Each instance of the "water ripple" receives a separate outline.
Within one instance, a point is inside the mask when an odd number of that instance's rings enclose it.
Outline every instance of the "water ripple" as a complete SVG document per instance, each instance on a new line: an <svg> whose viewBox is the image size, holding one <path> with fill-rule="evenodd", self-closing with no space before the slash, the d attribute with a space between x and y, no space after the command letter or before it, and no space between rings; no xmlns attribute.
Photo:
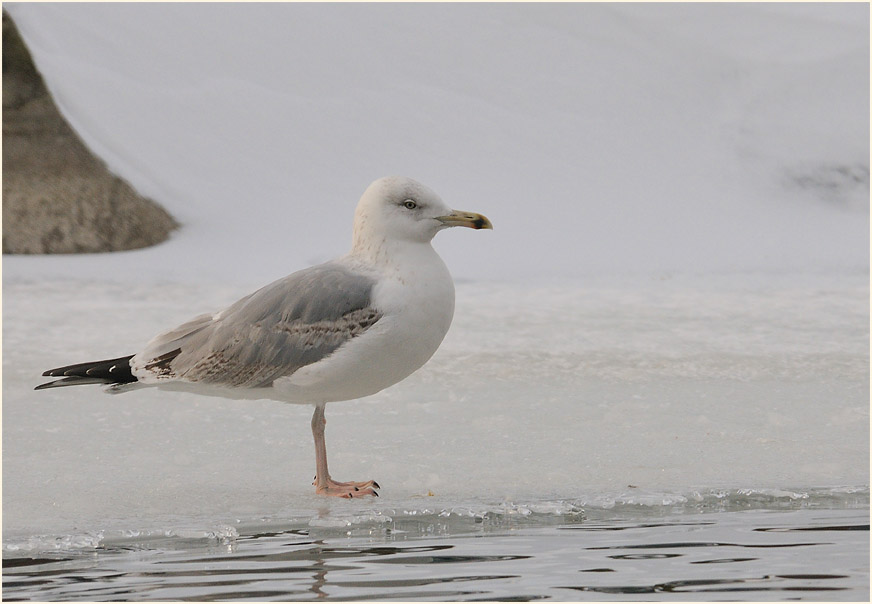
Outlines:
<svg viewBox="0 0 872 604"><path fill-rule="evenodd" d="M172 548L167 541L119 544L83 551L6 558L3 563L3 595L5 600L163 601L278 600L390 600L515 601L589 599L668 600L682 593L706 600L718 596L741 598L868 600L869 593L868 509L728 512L704 514L695 520L673 515L654 522L624 518L590 520L577 524L470 531L416 540L385 532L365 537L348 536L314 527L243 533L233 543L178 541ZM810 533L824 539L808 541Z"/></svg>

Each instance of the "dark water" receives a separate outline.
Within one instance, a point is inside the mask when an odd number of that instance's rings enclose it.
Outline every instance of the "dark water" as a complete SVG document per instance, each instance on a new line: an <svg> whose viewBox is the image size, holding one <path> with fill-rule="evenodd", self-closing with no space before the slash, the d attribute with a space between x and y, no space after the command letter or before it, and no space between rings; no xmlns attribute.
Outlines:
<svg viewBox="0 0 872 604"><path fill-rule="evenodd" d="M859 509L809 509L614 515L607 510L561 517L453 525L439 517L410 518L383 526L356 527L353 531L304 526L244 532L233 538L188 540L177 537L120 540L84 550L22 555L8 553L3 562L3 600L186 600L419 600L423 601L534 600L778 600L869 601L869 509Z"/></svg>

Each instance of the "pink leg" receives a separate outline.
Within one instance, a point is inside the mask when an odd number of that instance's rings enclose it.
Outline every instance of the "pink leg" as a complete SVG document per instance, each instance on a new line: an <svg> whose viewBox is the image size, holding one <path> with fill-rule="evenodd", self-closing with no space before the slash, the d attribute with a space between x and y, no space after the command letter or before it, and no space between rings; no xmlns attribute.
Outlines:
<svg viewBox="0 0 872 604"><path fill-rule="evenodd" d="M375 481L357 482L339 482L332 480L328 472L326 451L325 432L326 420L324 414L324 405L320 404L315 407L311 425L315 443L316 463L316 476L313 484L316 488L316 493L329 496L333 496L346 498L359 497L363 495L370 495L379 496L375 489L381 488Z"/></svg>

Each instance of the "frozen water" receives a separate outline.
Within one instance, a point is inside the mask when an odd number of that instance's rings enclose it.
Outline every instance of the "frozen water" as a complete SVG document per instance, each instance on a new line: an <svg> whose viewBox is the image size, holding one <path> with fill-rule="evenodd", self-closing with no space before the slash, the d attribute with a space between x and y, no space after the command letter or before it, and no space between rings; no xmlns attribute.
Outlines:
<svg viewBox="0 0 872 604"><path fill-rule="evenodd" d="M869 450L869 8L865 5L305 5L115 5L7 4L63 110L88 143L116 170L184 222L169 242L151 249L107 255L3 258L3 529L7 549L95 543L129 534L223 535L260 521L371 525L403 514L473 518L489 513L564 515L577 508L747 505L868 498ZM155 332L221 307L268 281L347 250L354 204L368 182L387 173L408 174L435 188L451 206L486 213L497 229L487 238L444 232L434 242L458 280L456 321L437 356L410 379L369 399L327 406L331 468L337 479L375 477L383 487L380 501L326 502L310 493L313 465L308 408L265 401L241 402L146 390L112 397L87 387L32 392L44 368L137 351Z"/></svg>
<svg viewBox="0 0 872 604"><path fill-rule="evenodd" d="M314 466L308 408L267 401L240 402L151 390L111 396L93 386L32 392L44 367L72 360L131 352L160 328L212 307L202 302L236 297L227 285L115 285L85 281L46 283L6 278L4 304L4 524L7 534L93 528L164 528L194 519L205 531L240 518L308 514L323 506L341 516L390 509L481 509L507 501L526 505L568 500L584 506L608 507L623 503L656 505L687 502L725 489L735 497L741 488L768 489L770 495L789 499L800 488L865 485L868 481L868 290L862 275L817 278L815 288L782 278L751 286L752 278L650 280L629 286L523 288L512 284L460 284L456 320L442 347L426 367L399 385L362 401L328 405L327 435L335 477L373 477L384 487L381 500L358 507L320 501L309 486Z"/></svg>

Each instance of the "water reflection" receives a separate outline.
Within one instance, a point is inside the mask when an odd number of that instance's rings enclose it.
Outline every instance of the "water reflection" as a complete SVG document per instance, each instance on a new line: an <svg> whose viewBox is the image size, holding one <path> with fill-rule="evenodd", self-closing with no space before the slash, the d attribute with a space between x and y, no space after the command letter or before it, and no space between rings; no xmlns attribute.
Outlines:
<svg viewBox="0 0 872 604"><path fill-rule="evenodd" d="M777 581L778 577L762 576L762 577L727 579L697 580L682 580L643 586L568 586L564 588L579 591L615 594L626 594L631 595L665 593L692 593L699 594L729 592L747 592L808 591L812 592L833 591L845 591L848 587L832 586L788 585L747 585L753 583Z"/></svg>
<svg viewBox="0 0 872 604"><path fill-rule="evenodd" d="M468 533L397 542L385 533L363 538L305 528L240 535L234 544L192 548L187 540L170 549L164 541L110 546L86 553L72 552L5 559L3 566L3 600L143 600L210 601L226 599L299 600L411 600L498 601L569 600L608 594L613 599L668 599L676 594L692 594L703 600L718 596L754 599L768 593L783 599L868 599L868 536L856 520L857 512L815 511L814 515L795 513L706 514L704 521L618 522L610 526L602 520L584 527L576 524L494 532Z"/></svg>

